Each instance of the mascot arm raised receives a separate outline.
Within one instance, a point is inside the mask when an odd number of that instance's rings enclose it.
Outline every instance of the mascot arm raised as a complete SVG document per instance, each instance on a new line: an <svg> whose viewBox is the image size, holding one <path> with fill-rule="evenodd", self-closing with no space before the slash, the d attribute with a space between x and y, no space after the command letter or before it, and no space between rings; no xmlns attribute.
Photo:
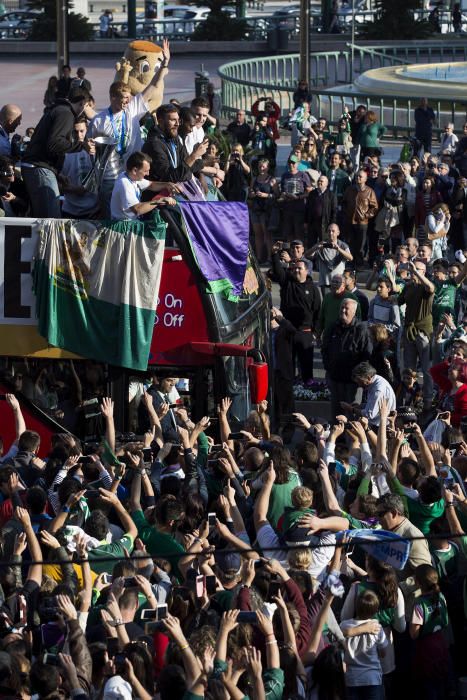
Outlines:
<svg viewBox="0 0 467 700"><path fill-rule="evenodd" d="M149 107L149 111L153 112L163 102L164 80L168 72L168 66L170 59L170 48L168 40L164 39L162 48L149 41L134 41L129 44L121 61L116 64L116 74L114 80L127 84L132 95L141 93Z"/></svg>

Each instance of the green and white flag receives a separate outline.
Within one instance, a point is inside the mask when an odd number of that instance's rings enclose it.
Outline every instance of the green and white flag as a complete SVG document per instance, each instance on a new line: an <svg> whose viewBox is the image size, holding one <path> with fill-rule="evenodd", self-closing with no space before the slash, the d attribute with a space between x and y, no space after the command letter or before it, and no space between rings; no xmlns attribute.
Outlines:
<svg viewBox="0 0 467 700"><path fill-rule="evenodd" d="M86 357L133 369L143 370L147 368L163 262L166 224L156 215L152 222L127 221L115 222L48 220L42 221L33 273L39 333L52 345Z"/></svg>

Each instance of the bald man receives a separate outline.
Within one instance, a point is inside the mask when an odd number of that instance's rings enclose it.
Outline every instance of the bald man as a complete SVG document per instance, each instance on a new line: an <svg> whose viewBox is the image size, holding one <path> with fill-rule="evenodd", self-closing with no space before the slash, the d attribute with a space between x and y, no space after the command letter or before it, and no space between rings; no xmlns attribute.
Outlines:
<svg viewBox="0 0 467 700"><path fill-rule="evenodd" d="M3 156L11 157L11 149L10 134L13 134L21 123L22 115L21 109L17 105L11 104L7 104L1 108L0 113L0 155Z"/></svg>

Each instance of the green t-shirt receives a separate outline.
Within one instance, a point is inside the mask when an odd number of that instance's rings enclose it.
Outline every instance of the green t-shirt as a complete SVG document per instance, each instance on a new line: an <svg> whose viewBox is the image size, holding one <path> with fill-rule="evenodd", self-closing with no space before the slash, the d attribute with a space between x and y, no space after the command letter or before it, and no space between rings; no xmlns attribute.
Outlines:
<svg viewBox="0 0 467 700"><path fill-rule="evenodd" d="M440 592L439 597L439 604L435 605L433 595L422 595L415 598L414 603L413 616L412 621L417 624L421 624L420 637L425 637L447 627L449 622L448 618L447 605L444 597Z"/></svg>
<svg viewBox="0 0 467 700"><path fill-rule="evenodd" d="M316 515L316 511L312 508L296 509L293 507L289 508L286 508L284 515L281 522L281 527L280 529L282 533L286 533L303 515L307 514Z"/></svg>
<svg viewBox="0 0 467 700"><path fill-rule="evenodd" d="M96 548L89 550L88 555L90 566L93 571L98 574L106 572L111 572L113 568L112 562L99 560L103 558L107 559L111 557L119 560L129 555L133 550L134 542L131 535L127 534L120 539L110 543L99 544Z"/></svg>
<svg viewBox="0 0 467 700"><path fill-rule="evenodd" d="M432 556L433 564L437 570L440 579L450 578L458 574L459 564L459 551L458 547L455 543L451 542L449 544L449 548L441 550L430 547L430 551Z"/></svg>
<svg viewBox="0 0 467 700"><path fill-rule="evenodd" d="M435 291L433 303L433 322L435 329L441 319L441 316L445 313L452 313L454 308L457 289L458 285L451 279L447 279L443 281L434 281Z"/></svg>
<svg viewBox="0 0 467 700"><path fill-rule="evenodd" d="M285 684L284 679L284 671L279 668L273 668L265 671L262 675L266 700L281 700ZM246 695L241 700L250 700L250 696Z"/></svg>
<svg viewBox="0 0 467 700"><path fill-rule="evenodd" d="M345 492L348 488L350 480L353 476L357 474L358 470L358 466L354 464L350 464L349 467L345 473L341 473L339 479L340 485Z"/></svg>
<svg viewBox="0 0 467 700"><path fill-rule="evenodd" d="M407 497L407 504L409 516L409 520L425 535L428 535L430 531L430 526L432 521L442 516L445 510L444 499L443 499L431 504L424 504L418 500Z"/></svg>
<svg viewBox="0 0 467 700"><path fill-rule="evenodd" d="M278 520L285 511L286 507L292 507L291 494L294 488L301 485L301 481L299 476L294 470L289 470L289 481L283 484L273 484L270 497L268 513L267 514L267 518L273 528L276 528Z"/></svg>
<svg viewBox="0 0 467 700"><path fill-rule="evenodd" d="M159 531L153 526L148 523L144 515L143 511L134 511L131 515L138 529L138 536L146 546L149 553L153 556L160 558L166 559L171 563L173 572L175 576L179 577L178 562L180 558L185 552L184 548L170 535Z"/></svg>

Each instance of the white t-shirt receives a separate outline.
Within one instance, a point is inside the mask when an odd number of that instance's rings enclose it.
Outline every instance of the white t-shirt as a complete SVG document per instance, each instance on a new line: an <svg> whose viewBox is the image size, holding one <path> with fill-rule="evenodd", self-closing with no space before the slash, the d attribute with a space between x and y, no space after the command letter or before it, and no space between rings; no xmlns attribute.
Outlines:
<svg viewBox="0 0 467 700"><path fill-rule="evenodd" d="M134 220L138 218L137 214L130 209L141 201L141 193L152 184L150 181L145 179L134 181L130 180L126 173L124 173L118 176L113 189L111 200L111 216L112 220Z"/></svg>
<svg viewBox="0 0 467 700"><path fill-rule="evenodd" d="M92 161L88 152L84 150L78 152L66 154L61 172L63 176L67 177L72 185L77 186L82 185L83 180L90 171L92 166ZM95 213L98 207L98 195L94 193L90 192L84 195L72 194L65 194L63 204L63 212L75 216L82 216Z"/></svg>
<svg viewBox="0 0 467 700"><path fill-rule="evenodd" d="M194 126L191 133L188 134L185 139L185 147L189 156L190 156L194 149L197 144L202 143L205 137L205 133L203 127L199 126Z"/></svg>
<svg viewBox="0 0 467 700"><path fill-rule="evenodd" d="M113 114L111 119L108 108L98 113L92 120L89 126L87 135L91 138L98 136L107 136L116 138L120 141L122 134L122 126L124 126L124 151L121 157L116 148L108 159L104 177L105 181L115 181L117 176L125 170L126 161L131 153L141 150L142 144L141 132L139 122L149 108L140 92L131 99L127 109L117 114Z"/></svg>
<svg viewBox="0 0 467 700"><path fill-rule="evenodd" d="M352 637L346 638L345 643L346 647L345 660L347 670L345 682L348 687L363 686L377 686L382 684L382 671L381 664L378 653L378 649L384 649L388 644L386 636L382 627L377 634L371 634L367 633ZM355 628L372 620L364 620L350 619L342 622L340 626L342 631Z"/></svg>

